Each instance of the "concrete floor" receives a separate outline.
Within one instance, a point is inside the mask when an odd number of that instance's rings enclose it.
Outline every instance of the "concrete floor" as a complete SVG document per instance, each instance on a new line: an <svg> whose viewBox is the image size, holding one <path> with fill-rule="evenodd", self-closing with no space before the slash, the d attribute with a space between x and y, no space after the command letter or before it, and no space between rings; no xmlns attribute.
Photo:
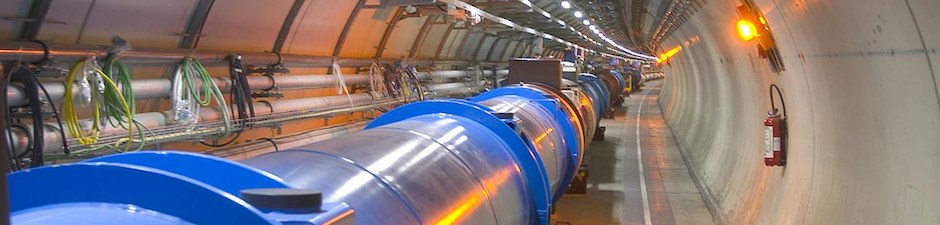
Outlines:
<svg viewBox="0 0 940 225"><path fill-rule="evenodd" d="M692 180L688 169L663 118L662 113L657 103L661 89L660 82L647 83L645 90L626 99L624 106L616 109L615 118L602 120L601 125L607 128L605 141L594 141L586 154L590 172L587 196L566 196L556 205L555 224L593 225L616 224L694 225L698 224L707 225L714 224L714 220L706 207L701 195ZM643 168L638 167L638 152L642 156ZM636 117L638 109L642 109L640 119ZM641 151L637 152L637 141L640 141ZM637 120L642 125L637 128ZM644 207L644 202L648 202L648 207Z"/></svg>

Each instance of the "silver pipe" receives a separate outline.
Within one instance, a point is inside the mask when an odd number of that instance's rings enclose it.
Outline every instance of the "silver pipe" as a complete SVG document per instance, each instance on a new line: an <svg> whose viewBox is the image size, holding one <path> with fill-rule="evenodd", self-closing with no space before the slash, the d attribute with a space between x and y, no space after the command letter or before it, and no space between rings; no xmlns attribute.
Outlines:
<svg viewBox="0 0 940 225"><path fill-rule="evenodd" d="M474 70L445 70L443 71L417 72L418 79L432 79L436 78L441 79L449 79L454 78L469 77L477 74L478 72ZM509 74L509 70L497 70L496 73L497 76L505 76ZM492 70L483 70L482 73L483 76L493 76L494 74Z"/></svg>
<svg viewBox="0 0 940 225"><path fill-rule="evenodd" d="M209 50L173 49L158 49L136 48L134 50L122 52L121 57L126 63L145 64L178 64L184 56L191 56L206 65L226 65L228 56L236 54L243 54L242 62L247 65L268 65L278 63L277 54L256 52L242 53L230 51ZM294 54L281 54L281 62L292 65L326 67L331 65L334 61L339 61L342 66L349 67L362 67L369 66L375 62L382 64L395 63L401 59L349 58L339 58L327 56L318 56ZM33 42L0 42L0 61L17 61L32 62L42 60L44 51L40 44ZM49 54L58 61L73 62L92 56L101 56L106 55L107 46L73 45L65 45L49 44ZM414 65L469 64L469 61L437 61L429 59L407 59L407 64ZM498 65L507 63L493 62L484 62L483 65Z"/></svg>
<svg viewBox="0 0 940 225"><path fill-rule="evenodd" d="M281 90L286 89L308 89L329 87L337 83L335 75L280 75L278 76L254 76L248 77L248 82L251 89L256 91L272 89L276 87ZM157 79L141 79L133 80L132 83L136 99L159 98L168 97L171 91L172 83L169 78L161 78ZM7 99L9 106L24 106L28 104L25 94L24 87L18 83L12 83L8 89L7 95ZM42 82L54 102L61 102L65 92L65 86L64 82ZM347 85L359 85L368 84L370 80L369 75L356 74L342 75ZM230 90L231 82L230 78L226 77L214 77L215 82L225 94ZM78 97L79 91L78 84L73 84L73 94ZM200 82L196 81L198 86Z"/></svg>
<svg viewBox="0 0 940 225"><path fill-rule="evenodd" d="M475 86L470 83L465 83L459 82L461 83L449 83L435 84L427 85L429 91L437 91L451 89L458 88L462 88L473 87ZM480 85L475 85L478 86L482 86L482 82Z"/></svg>
<svg viewBox="0 0 940 225"><path fill-rule="evenodd" d="M479 82L477 86L469 82L459 82L457 83L447 83L435 84L427 85L431 97L443 97L454 94L465 93L469 93L478 92L484 90L485 82Z"/></svg>
<svg viewBox="0 0 940 225"><path fill-rule="evenodd" d="M255 111L258 116L309 109L335 107L352 104L357 106L370 103L374 101L372 95L368 94L353 94L348 96L344 95L287 100L283 100L271 102L260 102L254 103ZM163 127L172 124L172 111L162 111L136 114L134 118L144 126L150 128L154 128ZM43 152L57 154L62 153L62 138L60 133L58 124L50 122L45 124L44 135L44 140L46 144L46 148ZM19 129L11 129L11 140L18 140L12 143L13 150L19 154L26 151L29 134ZM216 107L205 107L200 110L199 120L201 124L220 120L221 115ZM107 126L102 128L100 134L103 136L128 132L124 129ZM83 130L89 129L92 124L92 120L81 120L79 123ZM32 125L26 125L27 130L33 130ZM66 132L66 138L67 140L72 138L70 134Z"/></svg>
<svg viewBox="0 0 940 225"><path fill-rule="evenodd" d="M299 89L308 89L329 87L337 83L336 77L332 75L280 75L276 76L248 76L249 85L253 91L268 90L275 88L282 90ZM160 78L156 79L137 79L132 81L136 99L161 98L170 96L172 81L168 78ZM13 107L24 106L28 104L22 84L12 83L7 93L8 104ZM466 71L453 70L449 71L418 72L419 78L424 79L432 79L439 78L443 79L463 77L473 73ZM62 102L65 90L65 84L61 82L43 82L51 97L54 102ZM362 85L369 84L370 80L369 75L359 74L342 75L347 85ZM222 92L226 93L230 90L231 80L227 77L213 77ZM73 95L78 96L79 88L74 83ZM508 70L500 70L497 74L508 74ZM491 75L493 71L485 71L484 75Z"/></svg>
<svg viewBox="0 0 940 225"><path fill-rule="evenodd" d="M341 124L333 126L320 128L310 131L287 135L282 137L272 138L270 142L264 141L254 141L229 148L219 149L206 152L208 154L227 158L233 160L244 160L255 156L274 151L295 148L339 136L362 130L371 120L366 119L353 122Z"/></svg>

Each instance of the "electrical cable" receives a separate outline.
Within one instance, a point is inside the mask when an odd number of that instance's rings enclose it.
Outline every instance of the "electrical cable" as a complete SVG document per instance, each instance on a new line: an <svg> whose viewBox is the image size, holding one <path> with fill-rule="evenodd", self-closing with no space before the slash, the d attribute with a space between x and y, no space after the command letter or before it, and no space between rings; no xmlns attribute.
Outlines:
<svg viewBox="0 0 940 225"><path fill-rule="evenodd" d="M368 72L370 80L370 92L375 96L386 96L387 92L385 85L384 77L382 76L383 72L383 67L378 64L375 60L371 65Z"/></svg>
<svg viewBox="0 0 940 225"><path fill-rule="evenodd" d="M280 149L277 143L271 138L261 138L258 140L263 140L269 142L273 145L275 152L280 151Z"/></svg>
<svg viewBox="0 0 940 225"><path fill-rule="evenodd" d="M58 125L58 131L59 129L64 154L70 154L70 149L67 139L66 141L65 127L62 121L60 113L44 85L38 80L38 76L33 72L32 80L33 78L38 86L43 93L50 106L51 109Z"/></svg>
<svg viewBox="0 0 940 225"><path fill-rule="evenodd" d="M412 65L408 65L406 68L406 72L408 73L409 77L411 80L418 95L419 100L425 100L427 95L427 90L429 90L430 89L426 86L424 84L418 77L416 68Z"/></svg>
<svg viewBox="0 0 940 225"><path fill-rule="evenodd" d="M104 118L117 118L108 120L112 127L120 127L126 129L130 126L135 126L138 132L138 150L141 150L145 145L145 136L142 124L136 121L136 99L132 84L132 75L126 66L119 58L117 52L113 52L108 54L105 61L102 65L102 70L107 77L114 81L115 85L119 87L119 94L123 96L129 110L124 112L117 98L117 90L107 89L103 96L106 100L106 106L103 111ZM128 112L130 120L126 121L116 115ZM128 138L123 142L134 142L133 138Z"/></svg>
<svg viewBox="0 0 940 225"><path fill-rule="evenodd" d="M60 116L54 103L51 102L51 98L47 90L38 79L38 77L33 71L23 64L17 64L11 68L8 65L9 71L3 83L2 92L6 93L9 87L11 79L15 78L23 85L25 94L29 104L31 118L33 125L33 132L32 136L27 136L27 150L20 155L16 155L12 143L12 132L5 130L11 143L7 143L11 158L12 168L16 169L20 168L19 158L30 156L30 167L42 166L44 163L43 153L45 146L45 141L36 141L45 139L45 122L44 112L42 108L44 101L39 95L40 91L48 102L51 108L54 117L59 125L59 131L62 138L62 145L65 153L69 153L68 146L65 136ZM12 118L7 114L8 118L4 118L13 129L13 127L20 128L25 133L29 133L27 127L19 124L12 124ZM9 110L9 106L4 106L5 110Z"/></svg>
<svg viewBox="0 0 940 225"><path fill-rule="evenodd" d="M419 80L417 76L417 72L413 67L405 65L403 61L398 61L396 64L396 71L401 74L399 77L401 84L408 84L409 87L400 89L404 92L403 94L406 98L414 96L418 100L424 100L424 94Z"/></svg>
<svg viewBox="0 0 940 225"><path fill-rule="evenodd" d="M383 72L383 79L386 92L390 98L396 98L403 95L403 93L400 86L398 74L394 66L388 65L384 65L385 68Z"/></svg>
<svg viewBox="0 0 940 225"><path fill-rule="evenodd" d="M29 149L30 166L35 167L42 166L44 161L42 152L45 146L44 128L45 130L41 100L39 98L38 82L34 79L30 79L29 77L32 72L27 69L17 69L18 73L24 86L24 90L30 102L29 106L33 128L32 140L31 146Z"/></svg>
<svg viewBox="0 0 940 225"><path fill-rule="evenodd" d="M101 134L102 126L106 124L102 119L102 113L108 121L114 119L119 124L128 123L132 123L133 119L133 115L127 101L118 89L114 81L97 66L93 56L85 60L77 62L70 68L65 84L65 89L63 105L63 113L65 117L65 122L72 137L76 139L81 145L91 145L96 144ZM92 110L93 110L91 129L86 133L79 122L76 110L73 91L73 85L76 80L81 81L80 86L85 102L90 104ZM132 140L134 135L133 126L124 126L120 126L128 131L128 137L125 139ZM91 75L97 85L88 85L88 75ZM124 150L130 150L131 145L126 145ZM78 73L82 73L82 78L76 79ZM117 114L124 113L124 118L120 118Z"/></svg>
<svg viewBox="0 0 940 225"><path fill-rule="evenodd" d="M337 87L336 87L338 95L345 93L350 103L350 107L355 107L354 101L352 99L344 78L341 71L341 67L338 61L334 60L331 66L332 73L335 77L337 83Z"/></svg>
<svg viewBox="0 0 940 225"><path fill-rule="evenodd" d="M772 108L775 113L779 109L777 108L776 108L774 99L773 94L774 96L774 90L776 90L777 95L780 96L780 101L782 106L783 118L787 118L787 114L785 102L781 91L779 87L775 84L771 84L769 90L769 95Z"/></svg>
<svg viewBox="0 0 940 225"><path fill-rule="evenodd" d="M256 116L251 93L251 89L244 69L242 65L241 55L229 56L229 72L231 83L230 87L231 101L234 105L234 111L236 119L236 123L240 124L240 129L245 129L247 124L250 124L250 120ZM208 143L204 141L200 141L201 144L211 147L222 147L235 142L240 136L242 132L239 130L231 139L221 144L216 144Z"/></svg>
<svg viewBox="0 0 940 225"><path fill-rule="evenodd" d="M181 62L177 68L174 75L171 92L173 117L174 121L179 124L190 125L190 129L195 129L199 122L200 108L210 106L213 101L216 105L223 123L223 133L219 136L225 136L229 135L232 129L231 116L228 106L215 81L200 62L187 55Z"/></svg>

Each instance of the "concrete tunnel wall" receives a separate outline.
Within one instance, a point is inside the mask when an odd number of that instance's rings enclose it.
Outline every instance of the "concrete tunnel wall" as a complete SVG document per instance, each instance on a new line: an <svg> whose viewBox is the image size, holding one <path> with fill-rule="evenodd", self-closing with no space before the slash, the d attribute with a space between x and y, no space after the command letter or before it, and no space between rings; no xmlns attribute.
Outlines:
<svg viewBox="0 0 940 225"><path fill-rule="evenodd" d="M683 50L664 67L666 78L660 103L665 109L664 115L682 147L694 175L699 178L718 220L725 224L940 224L940 101L936 74L940 61L936 51L940 44L940 0L852 0L830 1L804 0L754 0L771 27L786 67L786 72L772 73L767 61L759 58L754 42L745 43L738 37L735 28L739 0L711 0L661 46L666 49L682 44ZM762 122L770 105L767 92L771 82L781 86L788 107L790 135L786 167L765 167L762 160Z"/></svg>

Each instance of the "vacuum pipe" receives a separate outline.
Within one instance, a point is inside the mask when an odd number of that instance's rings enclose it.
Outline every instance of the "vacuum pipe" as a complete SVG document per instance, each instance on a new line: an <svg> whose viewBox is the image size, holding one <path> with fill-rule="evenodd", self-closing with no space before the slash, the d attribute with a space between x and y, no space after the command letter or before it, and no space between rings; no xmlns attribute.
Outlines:
<svg viewBox="0 0 940 225"><path fill-rule="evenodd" d="M335 60L345 67L364 67L369 66L373 63L388 64L397 62L401 59L349 58L342 58L293 54L281 54L281 58L276 54L259 52L243 53L230 51L178 49L157 49L135 48L134 50L122 52L121 57L124 62L146 64L177 64L185 56L191 56L206 65L224 65L228 62L227 57L240 53L243 57L242 62L247 65L270 65L280 62L291 65L330 67ZM0 61L16 61L33 62L42 60L45 52L41 44L34 42L0 42ZM48 54L58 61L74 62L93 56L102 56L106 54L108 46L70 45L63 45L49 44ZM406 59L407 63L413 65L470 64L466 61L437 61L429 59ZM498 62L485 62L484 65L498 65Z"/></svg>
<svg viewBox="0 0 940 225"><path fill-rule="evenodd" d="M336 77L332 75L284 75L280 76L256 76L248 77L248 83L252 90L257 91L270 90L274 88L283 89L307 89L329 87L337 84ZM171 79L165 78L158 79L138 79L132 81L136 99L161 98L170 96L172 84ZM23 86L17 82L8 87L7 98L10 106L24 106L28 104ZM62 82L42 82L54 102L61 102L65 92L65 84ZM370 79L368 75L353 74L343 76L347 85L355 85L368 84ZM213 78L221 91L226 92L230 91L231 81L229 77L215 77ZM73 96L79 96L80 89L77 84L73 84ZM196 81L198 87L200 82Z"/></svg>
<svg viewBox="0 0 940 225"><path fill-rule="evenodd" d="M353 94L348 97L344 95L287 100L273 101L269 102L265 101L261 101L254 103L255 110L258 116L309 109L336 107L353 104L359 106L376 101L370 94ZM134 118L144 126L152 129L166 126L172 124L172 111L162 111L136 114ZM62 153L61 136L59 125L55 123L45 123L44 137L47 144L43 152L50 153ZM26 150L30 135L22 129L11 129L12 148L19 154ZM205 107L200 110L199 119L200 123L206 123L218 121L221 115L215 107ZM126 132L124 129L107 126L102 128L101 135L104 136ZM84 131L93 124L91 120L83 120L79 122ZM31 125L25 125L27 131L33 129ZM67 139L72 137L66 132Z"/></svg>

